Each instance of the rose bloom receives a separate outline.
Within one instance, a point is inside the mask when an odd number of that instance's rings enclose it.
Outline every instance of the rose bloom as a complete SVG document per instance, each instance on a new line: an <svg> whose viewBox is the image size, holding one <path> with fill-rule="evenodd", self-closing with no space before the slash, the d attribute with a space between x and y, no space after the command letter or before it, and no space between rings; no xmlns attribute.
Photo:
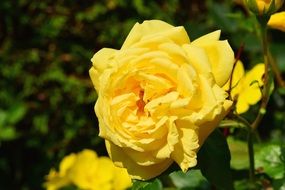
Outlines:
<svg viewBox="0 0 285 190"><path fill-rule="evenodd" d="M226 99L228 94L221 88L229 78L234 62L234 53L226 40L220 41L220 31L216 31L201 37L191 42L183 26L175 27L159 20L152 20L135 24L120 50L104 48L97 52L91 60L93 65L89 72L93 83L98 94L98 99L95 106L95 111L99 121L100 136L104 138L108 153L116 165L127 169L132 178L144 180L152 178L162 173L175 161L184 172L197 164L196 155L198 150L210 133L215 129L219 122L226 114L233 102Z"/></svg>

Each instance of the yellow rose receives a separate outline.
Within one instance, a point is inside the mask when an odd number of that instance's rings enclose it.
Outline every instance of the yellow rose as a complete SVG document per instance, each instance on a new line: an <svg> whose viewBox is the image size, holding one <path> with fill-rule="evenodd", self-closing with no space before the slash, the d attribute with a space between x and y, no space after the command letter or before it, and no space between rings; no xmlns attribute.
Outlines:
<svg viewBox="0 0 285 190"><path fill-rule="evenodd" d="M277 13L276 13L272 15L271 16L269 21L268 24L269 27L280 30L284 32L285 32L285 11Z"/></svg>
<svg viewBox="0 0 285 190"><path fill-rule="evenodd" d="M259 64L255 65L255 67L249 71L245 73L243 65L241 61L238 61L233 73L231 95L236 101L236 112L239 114L245 113L249 109L250 105L255 105L262 97L261 88L264 84L262 79L264 72L265 67L264 64ZM228 90L229 88L229 80L224 87L224 89Z"/></svg>
<svg viewBox="0 0 285 190"><path fill-rule="evenodd" d="M282 5L284 0L246 0L248 6L250 10L257 14L261 15L269 13L272 14L272 13L277 11ZM275 3L275 4L272 3L276 2Z"/></svg>
<svg viewBox="0 0 285 190"><path fill-rule="evenodd" d="M135 24L120 50L103 48L92 57L93 66L89 72L93 83L98 93L98 99L95 106L95 111L99 121L100 136L104 138L109 155L117 166L127 168L129 174L135 179L149 179L162 173L175 161L184 171L196 165L196 153L207 137L214 129L226 114L232 102L226 99L228 95L221 87L225 84L230 75L234 61L233 51L226 40L219 41L220 31L213 32L191 42L183 26L175 27L159 20L152 20Z"/></svg>
<svg viewBox="0 0 285 190"><path fill-rule="evenodd" d="M80 189L99 190L122 190L126 189L131 186L132 182L130 177L127 172L126 169L115 167L112 161L107 157L98 157L95 151L86 149L82 151L77 154L72 154L65 157L60 164L59 171L60 172L56 172L53 168L47 178L48 182L44 183L48 190L56 190L69 185L74 185Z"/></svg>

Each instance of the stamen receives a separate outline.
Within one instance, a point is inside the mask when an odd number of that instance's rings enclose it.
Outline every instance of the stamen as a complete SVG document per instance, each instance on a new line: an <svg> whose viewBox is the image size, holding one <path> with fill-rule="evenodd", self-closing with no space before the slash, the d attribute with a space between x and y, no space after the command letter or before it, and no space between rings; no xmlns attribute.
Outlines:
<svg viewBox="0 0 285 190"><path fill-rule="evenodd" d="M143 89L142 91L141 89L139 92L139 100L137 100L136 104L138 108L138 113L144 113L144 108L146 104L143 99L144 93Z"/></svg>

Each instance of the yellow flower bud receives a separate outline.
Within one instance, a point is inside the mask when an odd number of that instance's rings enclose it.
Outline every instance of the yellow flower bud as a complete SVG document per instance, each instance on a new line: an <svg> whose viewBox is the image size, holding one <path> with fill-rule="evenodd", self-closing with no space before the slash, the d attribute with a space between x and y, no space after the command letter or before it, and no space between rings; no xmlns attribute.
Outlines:
<svg viewBox="0 0 285 190"><path fill-rule="evenodd" d="M285 0L246 0L247 5L250 10L256 14L259 15L269 14L270 15L278 10L282 5L284 1Z"/></svg>
<svg viewBox="0 0 285 190"><path fill-rule="evenodd" d="M276 13L271 16L269 21L268 24L269 27L280 30L284 32L285 32L285 11L277 13Z"/></svg>

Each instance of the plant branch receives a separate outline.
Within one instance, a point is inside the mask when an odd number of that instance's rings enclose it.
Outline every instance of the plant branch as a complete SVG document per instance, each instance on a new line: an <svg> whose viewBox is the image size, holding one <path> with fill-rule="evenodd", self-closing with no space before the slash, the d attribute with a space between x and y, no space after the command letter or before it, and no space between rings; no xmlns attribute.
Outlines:
<svg viewBox="0 0 285 190"><path fill-rule="evenodd" d="M269 62L273 71L277 82L280 87L285 88L285 82L282 77L281 73L277 65L270 52L269 53Z"/></svg>
<svg viewBox="0 0 285 190"><path fill-rule="evenodd" d="M262 18L261 20L260 18L259 22L261 26L262 41L264 60L265 67L264 76L264 85L261 104L259 110L257 117L251 125L252 129L254 130L258 127L266 112L266 108L269 100L270 95L270 91L269 68L270 67L269 62L270 62L269 57L269 52L267 36L267 27L266 23L268 22L263 22Z"/></svg>

